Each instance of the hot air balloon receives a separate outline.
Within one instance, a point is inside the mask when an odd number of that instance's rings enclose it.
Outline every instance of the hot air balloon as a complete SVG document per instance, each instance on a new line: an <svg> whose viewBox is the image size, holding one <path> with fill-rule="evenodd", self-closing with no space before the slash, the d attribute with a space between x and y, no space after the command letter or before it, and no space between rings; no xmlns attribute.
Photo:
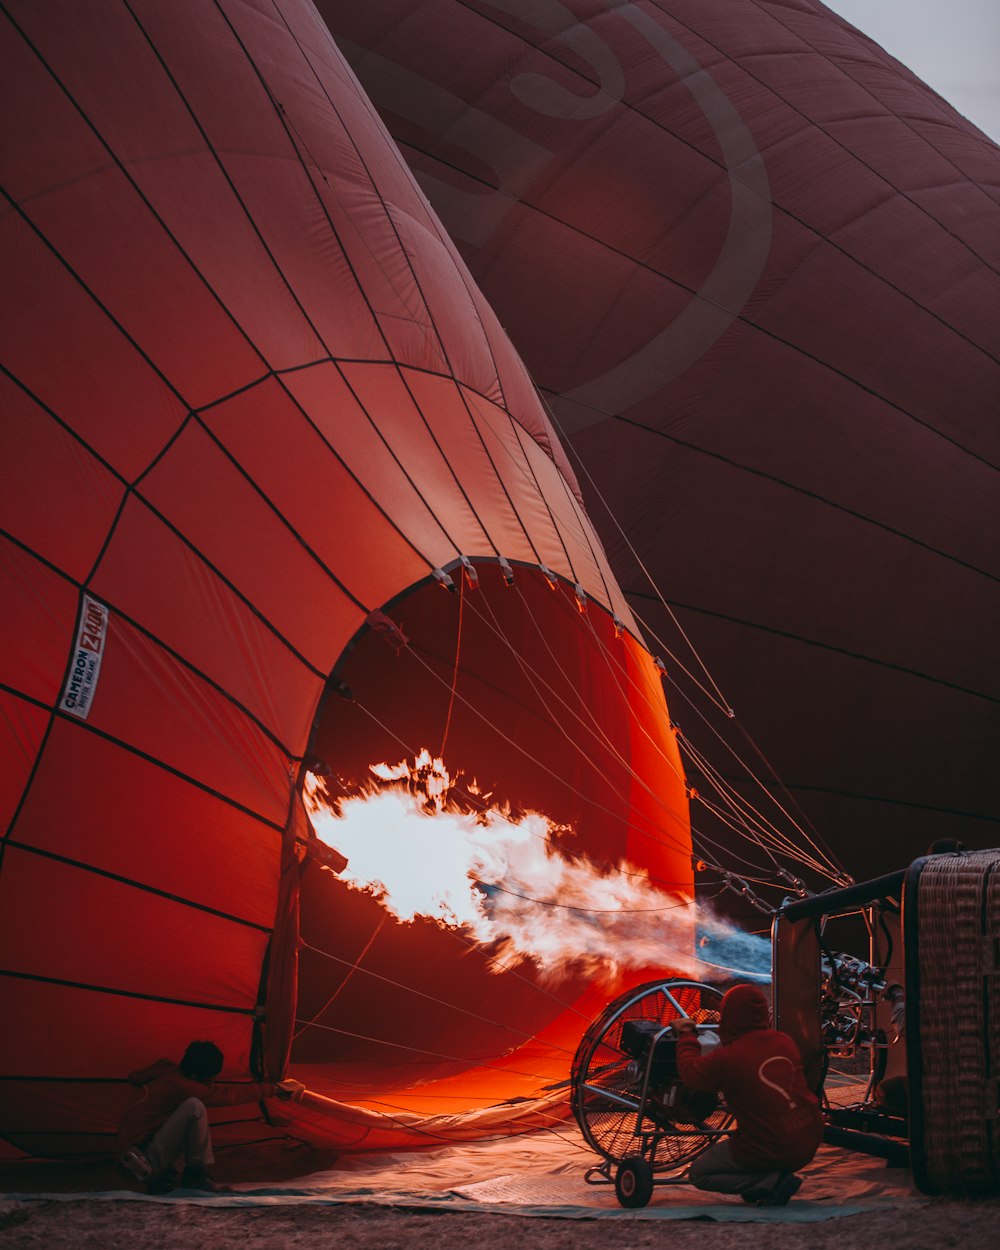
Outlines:
<svg viewBox="0 0 1000 1250"><path fill-rule="evenodd" d="M425 748L445 763L473 825L485 807L554 864L582 866L596 881L631 874L677 903L692 892L686 785L655 664L580 501L578 485L524 367L316 13L304 0L275 6L182 0L93 9L66 3L13 3L3 19L3 423L3 840L0 865L3 1139L16 1151L73 1157L109 1148L128 1070L207 1036L224 1050L230 1080L300 1072L319 1093L416 1114L477 1108L565 1077L575 1039L623 973L611 968L597 990L591 965L546 966L432 917L396 920L375 893L350 887L351 857L321 844L302 801L307 784L334 806ZM360 1144L378 1118L363 1108L339 1135ZM298 1134L325 1139L315 1105ZM496 877L475 883L485 901L505 888ZM546 895L526 900L537 911L560 903Z"/></svg>
<svg viewBox="0 0 1000 1250"><path fill-rule="evenodd" d="M668 3L584 3L580 0L382 0L356 7L319 0L317 5L545 395L628 601L649 633L687 653L667 605L717 680L719 709L734 708L745 733L728 734L724 713L705 728L687 700L700 695L672 670L672 714L711 753L719 732L757 773L782 777L796 818L819 833L859 879L906 863L940 835L993 846L1000 814L997 755L998 485L1000 158L995 145L897 61L815 0L770 7L745 0L672 0ZM773 868L696 801L692 820L773 875ZM724 748L720 768L747 799L756 791ZM689 759L696 788L705 774Z"/></svg>

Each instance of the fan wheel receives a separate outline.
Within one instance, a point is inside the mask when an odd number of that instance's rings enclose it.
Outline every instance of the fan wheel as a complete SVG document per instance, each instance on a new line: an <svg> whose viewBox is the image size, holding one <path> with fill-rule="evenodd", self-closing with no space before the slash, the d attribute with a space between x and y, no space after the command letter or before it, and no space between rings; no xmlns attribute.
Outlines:
<svg viewBox="0 0 1000 1250"><path fill-rule="evenodd" d="M621 1048L622 1028L629 1020L646 1020L665 1025L684 1016L700 1024L718 1024L722 993L712 985L684 980L663 980L639 985L616 998L588 1028L577 1049L571 1071L571 1097L574 1114L586 1141L596 1153L616 1163L639 1155L642 1139L636 1135L643 1075L634 1059ZM698 1123L673 1126L644 1116L641 1131L652 1135L642 1153L653 1171L677 1168L699 1154L714 1140L713 1134L729 1125L731 1116L713 1102L707 1117Z"/></svg>

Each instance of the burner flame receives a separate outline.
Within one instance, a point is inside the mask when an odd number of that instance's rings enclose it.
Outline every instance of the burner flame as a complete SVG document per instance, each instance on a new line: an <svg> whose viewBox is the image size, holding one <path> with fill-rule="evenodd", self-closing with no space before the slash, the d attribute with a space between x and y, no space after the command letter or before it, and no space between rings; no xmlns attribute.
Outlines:
<svg viewBox="0 0 1000 1250"><path fill-rule="evenodd" d="M719 975L705 946L738 938L755 945L742 972L760 978L769 963L769 944L733 928L683 896L656 887L645 870L625 862L603 869L568 847L574 831L536 812L514 813L508 805L492 804L474 780L463 787L465 801L460 802L445 763L424 748L414 760L370 765L373 780L363 793L332 801L321 778L308 774L304 800L318 838L348 858L347 867L339 874L349 887L369 893L402 924L421 917L459 931L488 952L488 965L495 973L530 962L545 982L583 973L602 981L615 981L624 969L659 967L694 976Z"/></svg>

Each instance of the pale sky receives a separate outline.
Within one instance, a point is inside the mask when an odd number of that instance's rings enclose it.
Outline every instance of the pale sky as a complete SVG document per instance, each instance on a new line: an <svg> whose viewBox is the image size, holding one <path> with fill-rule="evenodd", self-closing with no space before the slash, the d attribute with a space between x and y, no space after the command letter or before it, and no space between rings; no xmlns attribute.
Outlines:
<svg viewBox="0 0 1000 1250"><path fill-rule="evenodd" d="M1000 0L823 0L826 5L868 35L908 67L990 137L1000 144Z"/></svg>

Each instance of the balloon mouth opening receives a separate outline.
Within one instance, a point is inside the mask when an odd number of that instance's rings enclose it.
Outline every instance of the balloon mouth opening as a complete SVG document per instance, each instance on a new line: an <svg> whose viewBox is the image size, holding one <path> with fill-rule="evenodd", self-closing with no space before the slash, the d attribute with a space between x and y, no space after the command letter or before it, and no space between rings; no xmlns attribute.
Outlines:
<svg viewBox="0 0 1000 1250"><path fill-rule="evenodd" d="M623 874L675 903L690 894L690 845L683 785L667 755L674 748L655 675L644 652L597 606L582 614L575 590L532 569L511 570L484 562L449 594L435 580L423 583L373 616L337 665L314 733L304 799L317 835L345 862L339 871L306 871L301 881L299 987L290 1063L311 1088L340 1100L370 1102L394 1094L398 1105L421 1110L441 1087L468 1105L531 1092L564 1076L582 1025L581 1000L602 1002L639 971L577 951L589 935L562 937L558 951L547 945L554 915L584 923L573 889L619 888ZM437 818L451 825L415 847L384 839L388 824ZM438 900L399 901L421 877ZM605 895L586 896L590 911L606 916ZM520 908L523 927L512 941L511 905ZM344 812L356 814L361 822L347 837ZM413 823L395 837L413 840Z"/></svg>

